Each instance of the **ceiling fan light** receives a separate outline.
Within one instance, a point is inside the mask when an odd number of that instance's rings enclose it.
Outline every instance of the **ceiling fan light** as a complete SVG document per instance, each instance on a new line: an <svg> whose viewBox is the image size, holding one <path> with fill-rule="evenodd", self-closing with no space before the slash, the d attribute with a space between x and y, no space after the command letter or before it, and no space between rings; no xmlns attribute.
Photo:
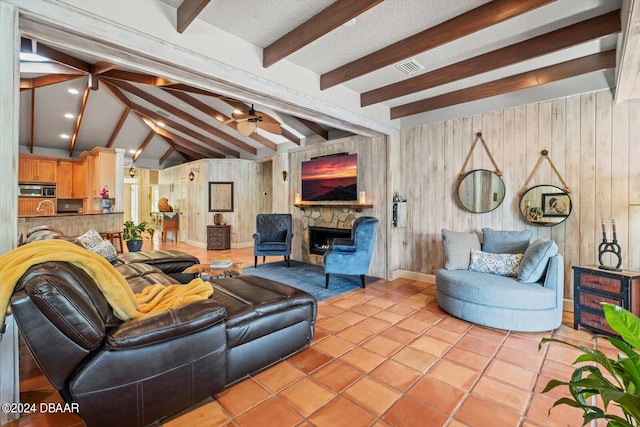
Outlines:
<svg viewBox="0 0 640 427"><path fill-rule="evenodd" d="M237 129L240 134L244 136L249 136L255 131L257 127L257 122L243 121L237 123Z"/></svg>

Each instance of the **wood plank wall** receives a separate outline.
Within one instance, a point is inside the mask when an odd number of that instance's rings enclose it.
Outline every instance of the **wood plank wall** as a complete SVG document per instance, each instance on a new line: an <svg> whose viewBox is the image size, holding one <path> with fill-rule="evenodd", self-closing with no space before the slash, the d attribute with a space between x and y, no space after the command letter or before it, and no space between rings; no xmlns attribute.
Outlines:
<svg viewBox="0 0 640 427"><path fill-rule="evenodd" d="M313 157L345 152L358 154L358 191L366 191L368 203L372 203L374 208L364 209L361 215L372 216L379 219L376 241L369 274L376 277L388 278L387 261L387 239L388 213L390 209L387 187L387 138L383 136L374 138L358 136L352 136L321 144L303 147L289 151L289 201L293 218L294 237L299 236L302 231L303 212L294 206L295 193L301 193L301 162L309 160ZM300 239L296 242L295 237L292 252L292 258L298 260L302 259ZM274 171L275 175L282 172Z"/></svg>
<svg viewBox="0 0 640 427"><path fill-rule="evenodd" d="M636 195L640 188L640 142L636 136L640 125L640 99L615 104L609 91L604 90L446 121L405 130L389 139L389 192L399 191L408 197L408 221L405 229L389 229L390 272L399 269L432 274L445 263L441 239L441 228L459 231L473 230L480 234L483 227L501 230L532 230L535 238L550 238L556 241L565 260L565 298L573 299L571 265L598 264L597 247L601 240L601 219L606 219L611 236L610 219L615 218L619 243L622 248L623 268L640 271L640 201ZM543 149L547 149L551 158L571 190L573 212L565 222L552 228L530 226L521 219L518 208L519 192L533 169ZM471 214L458 207L455 196L457 179L475 136L481 130L498 166L502 169L506 190L505 202L497 209L487 214ZM562 187L561 182L545 160L527 186L549 184ZM482 147L477 145L465 172L477 168L493 169L493 165Z"/></svg>

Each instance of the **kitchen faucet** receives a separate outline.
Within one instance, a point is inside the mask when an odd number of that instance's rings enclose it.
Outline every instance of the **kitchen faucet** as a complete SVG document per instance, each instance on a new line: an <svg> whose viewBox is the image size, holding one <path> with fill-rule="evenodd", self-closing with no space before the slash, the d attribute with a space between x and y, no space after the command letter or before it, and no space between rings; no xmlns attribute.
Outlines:
<svg viewBox="0 0 640 427"><path fill-rule="evenodd" d="M51 206L51 215L53 215L55 210L55 206L53 202L51 200L47 199L46 200L42 200L38 205L36 209L36 212L41 212L46 215L46 210L42 208L42 205L48 202Z"/></svg>

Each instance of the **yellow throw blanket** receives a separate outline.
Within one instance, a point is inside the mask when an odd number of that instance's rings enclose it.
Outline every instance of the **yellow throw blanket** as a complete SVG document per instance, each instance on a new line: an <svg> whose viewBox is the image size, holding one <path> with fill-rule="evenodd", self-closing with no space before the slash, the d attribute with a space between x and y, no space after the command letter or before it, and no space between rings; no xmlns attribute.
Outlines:
<svg viewBox="0 0 640 427"><path fill-rule="evenodd" d="M211 284L198 278L187 284L163 285L157 284L146 287L141 294L134 294L124 277L104 258L75 244L62 240L52 239L31 242L0 256L0 325L3 324L11 296L17 282L32 265L50 261L63 261L71 263L86 272L95 282L114 311L115 316L124 321L141 317L147 314L164 310L194 301L208 298L214 293Z"/></svg>

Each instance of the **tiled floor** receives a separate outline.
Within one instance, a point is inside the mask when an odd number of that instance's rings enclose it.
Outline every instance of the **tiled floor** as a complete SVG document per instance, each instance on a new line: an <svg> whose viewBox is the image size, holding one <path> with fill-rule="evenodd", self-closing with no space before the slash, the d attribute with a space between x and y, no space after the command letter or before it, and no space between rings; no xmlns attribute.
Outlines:
<svg viewBox="0 0 640 427"><path fill-rule="evenodd" d="M310 347L288 359L236 384L203 404L165 422L164 426L332 426L508 426L581 426L581 411L563 406L549 410L562 391L540 394L550 378L568 378L577 351L557 344L547 345L537 350L541 337L553 335L585 345L593 345L593 335L585 330L574 331L569 313L560 329L546 333L520 333L489 329L460 320L444 313L435 302L435 286L402 278L390 282L381 280L368 286L320 303L314 341ZM21 384L24 400L44 400L59 399L27 358L21 369L23 373ZM208 251L196 247L168 242L163 247L188 251L203 260L230 257L247 265L253 264L252 248L223 251ZM61 426L82 425L76 416L33 415L22 418L11 426Z"/></svg>

